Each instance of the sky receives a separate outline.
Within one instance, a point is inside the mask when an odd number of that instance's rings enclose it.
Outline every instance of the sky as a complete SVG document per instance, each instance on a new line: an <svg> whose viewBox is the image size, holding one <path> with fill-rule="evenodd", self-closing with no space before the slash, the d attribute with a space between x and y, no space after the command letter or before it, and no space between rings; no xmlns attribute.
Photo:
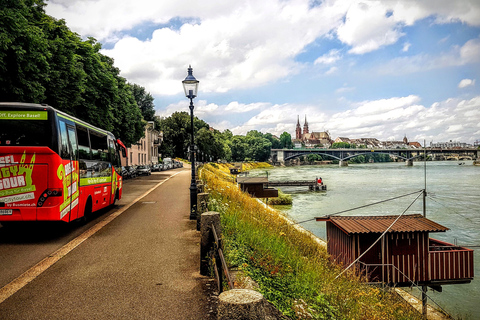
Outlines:
<svg viewBox="0 0 480 320"><path fill-rule="evenodd" d="M166 117L177 111L189 111L189 100L185 97L181 81L187 76L187 69L190 64L199 83L199 92L194 101L194 115L221 131L228 129L235 134L244 135L251 130L279 135L286 131L294 137L298 118L302 127L306 117L311 131L328 131L332 139L339 137L356 138L376 138L382 141L401 140L406 136L408 140L423 143L454 141L472 144L480 140L480 0L392 0L384 1L362 0L201 0L47 0L46 13L57 19L64 19L68 27L83 38L93 37L102 44L102 54L112 57L124 78L145 88L153 97L157 116Z"/></svg>

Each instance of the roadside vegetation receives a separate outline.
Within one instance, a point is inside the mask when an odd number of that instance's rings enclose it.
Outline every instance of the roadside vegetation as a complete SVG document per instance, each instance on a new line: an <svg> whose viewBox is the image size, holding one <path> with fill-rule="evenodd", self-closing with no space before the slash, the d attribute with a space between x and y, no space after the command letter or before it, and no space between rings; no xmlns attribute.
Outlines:
<svg viewBox="0 0 480 320"><path fill-rule="evenodd" d="M204 180L207 189L210 194L209 210L216 211L221 214L224 244L224 250L230 269L235 269L245 276L254 280L258 285L258 290L287 317L294 319L421 319L420 315L394 293L366 285L361 277L349 272L335 280L342 268L331 263L325 248L316 241L310 233L302 231L279 213L239 190L233 182L235 178L229 174L228 164L205 164L200 172L200 178ZM267 164L252 164L244 167L244 171L248 167L263 166Z"/></svg>

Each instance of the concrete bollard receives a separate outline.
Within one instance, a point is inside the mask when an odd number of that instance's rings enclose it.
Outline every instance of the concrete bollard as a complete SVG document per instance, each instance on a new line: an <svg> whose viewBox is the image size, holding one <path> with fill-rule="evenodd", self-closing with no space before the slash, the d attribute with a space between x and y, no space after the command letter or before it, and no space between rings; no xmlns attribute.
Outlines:
<svg viewBox="0 0 480 320"><path fill-rule="evenodd" d="M197 193L203 193L204 191L204 185L202 181L201 180L197 180Z"/></svg>
<svg viewBox="0 0 480 320"><path fill-rule="evenodd" d="M212 222L219 238L221 238L220 214L218 212L210 211L201 214L201 223L200 230L201 234L200 251L200 274L205 276L209 275L209 267L208 254L212 248L214 244L214 240L211 231Z"/></svg>
<svg viewBox="0 0 480 320"><path fill-rule="evenodd" d="M262 294L256 291L248 289L233 289L219 294L219 302L217 312L217 320L249 320L266 319L265 301Z"/></svg>
<svg viewBox="0 0 480 320"><path fill-rule="evenodd" d="M197 227L196 225L197 231L200 231L200 226L201 214L207 211L208 209L208 205L209 193L198 193L197 196Z"/></svg>

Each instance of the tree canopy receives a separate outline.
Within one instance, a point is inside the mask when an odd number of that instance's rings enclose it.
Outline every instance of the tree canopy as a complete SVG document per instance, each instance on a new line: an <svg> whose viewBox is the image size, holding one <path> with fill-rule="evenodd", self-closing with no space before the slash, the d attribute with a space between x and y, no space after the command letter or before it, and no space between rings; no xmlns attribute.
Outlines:
<svg viewBox="0 0 480 320"><path fill-rule="evenodd" d="M120 71L115 67L112 59L100 53L101 46L93 37L84 41L67 27L64 20L57 20L45 13L44 8L46 4L44 0L0 0L0 96L2 101L45 103L99 127L112 132L128 146L136 142L143 136L145 124L143 119L151 121L154 115L153 98L141 87L127 83L125 79L119 76Z"/></svg>

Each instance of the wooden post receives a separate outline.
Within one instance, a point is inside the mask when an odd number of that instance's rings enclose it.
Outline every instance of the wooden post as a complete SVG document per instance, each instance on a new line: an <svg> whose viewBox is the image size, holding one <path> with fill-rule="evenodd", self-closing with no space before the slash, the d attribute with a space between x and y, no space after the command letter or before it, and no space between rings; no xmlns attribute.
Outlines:
<svg viewBox="0 0 480 320"><path fill-rule="evenodd" d="M425 320L426 318L427 320L427 307L428 309L427 302L427 291L428 287L424 285L423 287L422 285L422 314Z"/></svg>
<svg viewBox="0 0 480 320"><path fill-rule="evenodd" d="M207 212L208 209L208 205L209 193L202 193L204 192L197 194L197 225L196 227L197 231L200 231L200 227L201 221L200 223L202 213Z"/></svg>
<svg viewBox="0 0 480 320"><path fill-rule="evenodd" d="M214 245L214 241L213 236L211 230L211 225L213 224L216 230L218 236L221 238L221 234L220 215L218 212L211 211L201 214L201 223L200 230L201 234L200 253L200 274L205 276L209 274L209 267L208 254Z"/></svg>

